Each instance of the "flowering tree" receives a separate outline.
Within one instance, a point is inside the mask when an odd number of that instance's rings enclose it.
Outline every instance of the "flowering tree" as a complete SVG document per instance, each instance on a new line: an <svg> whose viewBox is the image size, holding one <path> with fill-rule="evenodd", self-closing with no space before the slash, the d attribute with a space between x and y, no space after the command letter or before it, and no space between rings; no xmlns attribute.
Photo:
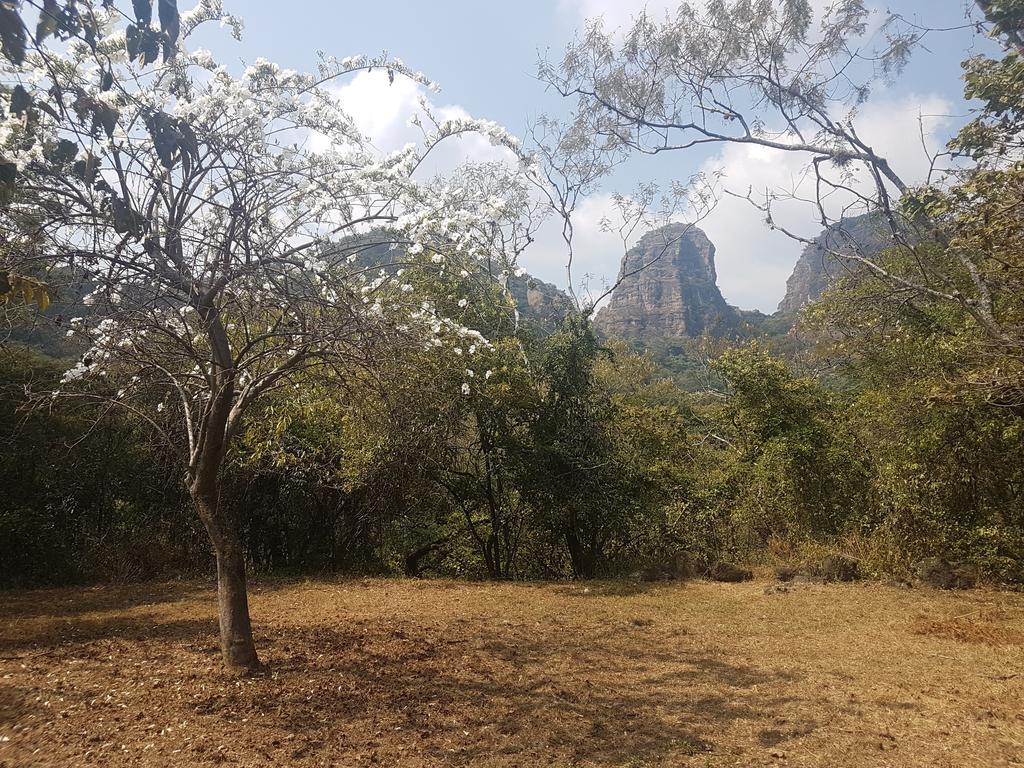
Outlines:
<svg viewBox="0 0 1024 768"><path fill-rule="evenodd" d="M358 254L368 241L388 243L443 272L450 258L496 264L495 277L508 273L529 234L517 221L517 169L458 170L446 178L421 178L424 162L437 145L472 130L511 147L514 141L491 122L460 120L421 125L423 141L385 157L372 150L326 86L339 78L376 67L429 86L427 79L390 57L323 59L317 74L296 74L261 59L235 77L204 51L186 52L183 43L202 23L221 22L239 33L240 21L224 13L218 0L201 0L196 8L179 16L172 1L160 0L158 29L149 2L134 0L131 17L108 2L44 3L39 29L68 38L59 51L32 45L5 70L11 107L0 127L0 165L16 188L0 214L7 253L23 254L89 285L82 316L71 319L68 334L82 339L89 349L65 376L59 395L106 399L147 423L179 456L187 487L216 555L222 655L228 667L247 669L258 665L248 611L243 555L236 526L219 502L221 472L228 451L252 409L266 394L295 380L372 363L380 339L437 347L480 335L439 314L430 300L415 300L401 271L380 272L360 265ZM48 29L48 13L75 13L73 22ZM5 16L5 51L12 21Z"/></svg>

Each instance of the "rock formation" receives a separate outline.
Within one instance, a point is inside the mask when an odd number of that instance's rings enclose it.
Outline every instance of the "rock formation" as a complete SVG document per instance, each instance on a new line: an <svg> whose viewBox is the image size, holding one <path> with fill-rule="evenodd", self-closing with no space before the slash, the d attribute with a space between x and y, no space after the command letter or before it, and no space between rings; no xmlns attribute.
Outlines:
<svg viewBox="0 0 1024 768"><path fill-rule="evenodd" d="M508 289L515 301L523 323L535 330L549 332L559 329L565 317L572 308L572 303L568 296L556 286L529 275L513 277L509 280Z"/></svg>
<svg viewBox="0 0 1024 768"><path fill-rule="evenodd" d="M870 257L891 244L891 234L877 217L867 214L844 220L828 228L803 250L787 283L786 293L778 308L778 315L795 316L805 305L818 299L831 283L856 268L856 263L836 257L831 251L843 253L857 253Z"/></svg>
<svg viewBox="0 0 1024 768"><path fill-rule="evenodd" d="M613 292L609 304L600 310L595 317L595 326L602 334L630 339L697 337L706 332L717 335L733 335L741 323L740 313L725 301L717 286L713 244L701 229L683 224L671 224L644 235L636 246L627 252L620 269L620 277L626 275Z"/></svg>
<svg viewBox="0 0 1024 768"><path fill-rule="evenodd" d="M786 334L800 308L817 299L832 282L855 267L834 255L829 250L875 255L890 244L891 237L877 216L865 215L845 220L829 228L804 249L787 283L787 290L776 314L768 317L759 312L739 310L726 302L717 285L714 245L701 229L685 224L671 224L643 235L638 244L627 252L620 267L621 282L594 319L595 328L605 337L621 337L638 343L650 351L670 357L674 354L664 343L681 344L705 334L723 338ZM555 286L528 275L510 279L508 286L519 310L521 323L532 330L547 333L557 329L572 305L568 296ZM395 254L380 246L371 246L359 255L363 264L388 269Z"/></svg>

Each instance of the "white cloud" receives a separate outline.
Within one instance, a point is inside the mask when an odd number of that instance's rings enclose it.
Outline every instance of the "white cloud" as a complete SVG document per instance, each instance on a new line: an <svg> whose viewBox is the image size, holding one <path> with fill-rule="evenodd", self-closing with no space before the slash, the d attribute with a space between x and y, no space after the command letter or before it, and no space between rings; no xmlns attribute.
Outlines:
<svg viewBox="0 0 1024 768"><path fill-rule="evenodd" d="M390 86L385 73L362 72L332 91L340 104L376 149L383 153L391 152L423 137L418 129L407 122L412 115L418 115L427 123L419 100L427 94L424 88L399 77ZM603 286L615 280L624 251L621 235L603 231L603 219L617 220L612 194L596 194L581 201L574 216L574 241L573 286L578 290L584 285L600 293ZM566 264L567 252L560 233L560 222L552 217L542 225L535 241L523 255L522 266L535 276L563 287L567 285ZM448 172L462 162L516 161L510 150L494 146L483 136L468 134L442 144L425 173ZM469 114L460 105L431 103L430 109L438 119L468 118Z"/></svg>
<svg viewBox="0 0 1024 768"><path fill-rule="evenodd" d="M357 73L350 81L334 89L333 93L343 108L352 118L359 129L377 149L387 152L400 148L408 141L411 131L406 124L407 119L419 110L417 100L424 92L423 87L404 77L398 77L390 85L384 72L364 72Z"/></svg>
<svg viewBox="0 0 1024 768"><path fill-rule="evenodd" d="M785 292L785 283L803 246L780 232L768 230L762 213L745 201L726 196L700 225L716 245L716 259L720 286L727 300L742 308L773 312ZM910 96L897 102L883 96L882 100L867 103L854 120L860 135L882 155L889 158L899 174L910 183L922 181L928 169L928 159L921 145L919 114L924 116L925 135L939 134L948 123L942 116L951 110L948 102L934 95L924 98ZM727 145L701 166L705 172L724 171L724 186L735 193L762 195L766 189L795 191L806 197L813 196L813 187L808 183L806 154L770 150L755 146ZM610 198L601 195L591 198L579 213L577 254L585 254L590 271L614 280L622 250L614 237L600 232L596 224L610 207ZM679 0L559 0L560 10L579 24L587 19L602 17L606 29L621 34L642 10L657 18L678 7ZM812 205L792 203L776 205L776 221L804 236L815 236L820 230L819 218ZM835 0L810 0L816 19L820 19ZM872 31L884 17L877 3L870 2ZM833 212L842 204L837 198L832 204ZM862 174L853 183L868 183ZM541 250L552 250L553 244L541 245ZM542 242L553 240L547 235ZM931 145L942 143L933 139Z"/></svg>
<svg viewBox="0 0 1024 768"><path fill-rule="evenodd" d="M716 245L719 284L727 300L738 306L772 312L785 291L785 282L802 247L781 233L767 230L761 213L742 200L726 197L701 225ZM892 159L897 172L910 183L922 180L929 166L921 145L919 115L923 115L926 134L941 133L947 122L950 103L935 96L869 102L855 119L859 132L879 153ZM427 93L420 86L399 78L390 86L385 73L360 73L334 93L360 129L380 152L391 152L420 137L419 130L408 125L409 116L422 113L418 100ZM611 194L599 193L582 200L575 215L573 283L577 289L586 279L592 292L615 280L625 248L618 233L603 231L602 219L616 217ZM750 146L728 145L702 165L705 171L723 170L725 186L734 192L795 187L808 194L807 182L801 187L807 156ZM522 265L536 276L564 287L566 252L557 220L551 219L542 226L534 244L523 254ZM425 171L429 173L448 171L464 161L511 160L511 153L480 136L470 135L449 142ZM816 235L819 228L813 210L805 204L780 207L777 220L804 235ZM466 110L455 104L434 104L430 107L439 118L468 117ZM597 9L603 0L562 0ZM626 246L633 245L642 232L638 231ZM620 8L617 4L606 2L607 8Z"/></svg>
<svg viewBox="0 0 1024 768"><path fill-rule="evenodd" d="M418 116L430 127L420 103L420 98L427 98L428 92L424 87L406 78L398 77L390 84L385 71L363 71L331 91L358 128L368 139L374 148L383 153L396 151L408 144L422 141L422 131L408 122L413 115ZM478 134L467 134L444 141L432 154L431 161L423 166L423 174L450 171L463 162L515 161L510 150L492 145L488 139ZM469 113L457 104L435 104L428 99L429 108L438 120L469 118ZM317 140L324 142L324 137L314 137L314 150Z"/></svg>
<svg viewBox="0 0 1024 768"><path fill-rule="evenodd" d="M605 231L605 220L616 226L622 221L611 194L599 193L587 197L580 201L573 216L573 243L572 284L579 297L596 299L617 277L622 258L626 250L637 242L644 230L638 228L623 244L623 236L617 231ZM533 275L564 288L568 283L567 265L568 253L561 231L561 219L552 216L541 226L531 247L523 255L520 264Z"/></svg>
<svg viewBox="0 0 1024 768"><path fill-rule="evenodd" d="M725 195L709 216L699 223L715 245L718 282L727 301L742 308L774 312L785 291L786 281L803 246L781 232L769 230L762 213L745 201ZM938 96L910 97L900 100L880 100L865 106L855 120L861 138L888 159L904 180L912 184L924 180L930 161L922 145L921 126L931 149L943 143L950 103ZM702 165L705 172L723 171L723 187L741 195L751 190L755 197L766 189L795 191L808 198L814 190L806 173L808 156L755 146L727 145ZM598 193L583 199L574 216L574 250L573 283L578 289L587 277L592 294L616 279L624 250L633 245L643 232L639 229L625 245L617 233L604 231L602 220L617 218L612 194ZM559 220L551 219L542 226L533 245L523 254L522 265L535 276L562 286L566 286L566 249L561 237ZM776 222L800 235L814 237L821 229L815 208L806 202L780 203L775 210ZM828 205L830 215L838 212L844 202L836 197ZM854 183L867 184L863 174Z"/></svg>
<svg viewBox="0 0 1024 768"><path fill-rule="evenodd" d="M745 201L726 196L701 225L716 246L716 259L720 288L728 301L743 308L772 312L784 294L786 281L803 246L784 235L766 228L763 214ZM898 174L909 184L923 181L929 169L929 159L922 145L921 127L931 148L940 145L942 132L948 125L949 102L937 96L920 97L910 96L898 101L879 101L867 104L854 121L860 136L881 155L888 158ZM703 165L706 171L723 170L725 188L737 194L746 194L749 189L755 197L767 190L794 190L803 197L814 197L813 181L806 172L808 157L802 153L792 153L753 146L728 145ZM822 229L815 208L804 202L784 202L775 207L776 222L802 236L814 236ZM848 199L836 196L826 206L829 215L836 215ZM864 172L854 177L853 184L864 189L868 181Z"/></svg>

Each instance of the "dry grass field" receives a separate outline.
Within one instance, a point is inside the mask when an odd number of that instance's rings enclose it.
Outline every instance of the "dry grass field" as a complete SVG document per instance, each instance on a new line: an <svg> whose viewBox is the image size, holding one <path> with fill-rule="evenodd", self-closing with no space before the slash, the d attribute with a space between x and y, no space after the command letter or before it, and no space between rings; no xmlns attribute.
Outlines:
<svg viewBox="0 0 1024 768"><path fill-rule="evenodd" d="M868 585L804 585L781 591L763 581L736 585L695 582L680 585L474 584L427 581L375 580L255 584L252 608L267 672L250 678L231 678L219 671L211 590L193 583L0 593L0 767L18 766L623 766L1024 766L1024 595L980 591L956 594Z"/></svg>

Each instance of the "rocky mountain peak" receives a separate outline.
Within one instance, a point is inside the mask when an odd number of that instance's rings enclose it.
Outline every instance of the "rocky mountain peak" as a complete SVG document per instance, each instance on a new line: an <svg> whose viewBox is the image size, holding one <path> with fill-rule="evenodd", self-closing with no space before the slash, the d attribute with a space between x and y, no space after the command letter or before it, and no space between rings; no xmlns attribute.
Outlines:
<svg viewBox="0 0 1024 768"><path fill-rule="evenodd" d="M634 339L649 338L695 337L707 332L728 335L737 327L740 318L736 309L725 302L716 284L715 247L701 229L685 224L670 224L642 236L638 244L625 253L619 274L621 281L612 294L609 304L600 310L595 317L595 327L605 335Z"/></svg>
<svg viewBox="0 0 1024 768"><path fill-rule="evenodd" d="M787 292L777 308L780 316L795 316L804 306L817 300L834 281L851 272L857 266L850 260L845 260L834 254L855 253L870 257L892 245L892 233L878 216L865 214L839 221L826 229L811 243L804 248L787 283Z"/></svg>

